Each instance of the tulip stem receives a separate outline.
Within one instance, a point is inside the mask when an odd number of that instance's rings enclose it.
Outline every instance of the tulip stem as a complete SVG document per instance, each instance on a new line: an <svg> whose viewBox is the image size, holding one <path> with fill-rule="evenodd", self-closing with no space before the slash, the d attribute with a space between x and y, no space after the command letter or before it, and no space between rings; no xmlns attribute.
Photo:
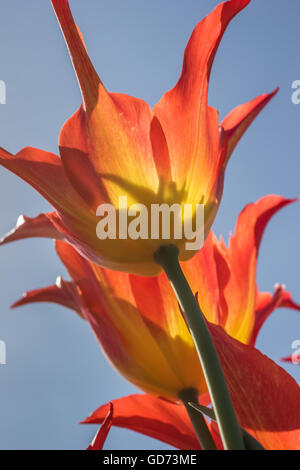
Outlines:
<svg viewBox="0 0 300 470"><path fill-rule="evenodd" d="M161 247L154 255L155 261L162 266L170 282L186 320L195 344L212 402L224 447L227 450L245 450L244 443L228 389L219 359L205 320L204 316L196 299L182 271L178 258L178 249L173 245L167 245Z"/></svg>
<svg viewBox="0 0 300 470"><path fill-rule="evenodd" d="M198 393L196 389L190 388L182 390L179 394L179 397L185 407L187 412L201 446L201 450L217 450L215 443L208 427L205 419L202 413L196 410L189 405L189 402L193 402L198 403Z"/></svg>

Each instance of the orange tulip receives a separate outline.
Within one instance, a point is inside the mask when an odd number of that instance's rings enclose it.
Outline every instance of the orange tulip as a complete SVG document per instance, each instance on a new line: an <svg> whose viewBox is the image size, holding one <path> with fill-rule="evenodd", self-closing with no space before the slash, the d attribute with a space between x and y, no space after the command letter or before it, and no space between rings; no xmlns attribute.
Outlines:
<svg viewBox="0 0 300 470"><path fill-rule="evenodd" d="M72 282L66 282L59 278L55 285L27 293L14 307L32 302L52 301L73 309L89 322L108 358L116 369L127 379L145 391L174 400L178 399L178 395L184 388L194 388L204 394L207 389L192 338L180 312L175 296L164 273L156 277L143 277L104 269L82 257L71 245L59 241L56 245L58 254L72 278ZM199 302L207 320L222 327L228 334L244 343L254 344L258 331L269 314L277 307L286 306L300 310L300 306L294 303L283 287L278 287L273 295L258 293L256 283L256 265L260 241L267 223L274 213L293 201L277 196L267 196L245 208L239 216L234 235L230 238L229 249L211 233L201 251L192 259L182 264L185 274L190 278L193 291L197 293ZM26 226L30 233L36 228L37 232L41 218L37 218L37 227L34 220L29 219L6 241L26 236Z"/></svg>
<svg viewBox="0 0 300 470"><path fill-rule="evenodd" d="M186 238L176 239L174 233L166 240L160 236L156 239L98 239L96 229L99 219L96 214L98 206L109 203L117 210L120 196L126 196L129 205L142 203L147 209L153 204L191 204L194 218L196 204L203 204L205 215L204 233L208 233L221 200L225 169L230 156L239 140L251 123L277 91L263 95L237 108L218 125L218 112L207 104L208 84L213 60L222 37L228 24L234 16L247 6L250 0L232 0L219 5L211 14L197 25L185 50L182 73L175 87L165 94L153 110L143 101L123 94L109 93L100 80L90 60L81 35L72 17L67 0L51 0L68 47L81 90L83 102L80 108L63 126L59 139L60 158L51 153L29 147L14 155L0 148L0 163L29 183L47 199L55 209L54 213L47 215L52 224L40 224L40 236L51 236L68 241L84 256L101 266L137 274L152 275L160 273L161 269L154 261L153 255L162 244L173 243L179 248L181 260L187 260L195 254L195 250L186 250Z"/></svg>
<svg viewBox="0 0 300 470"><path fill-rule="evenodd" d="M300 389L297 383L287 372L257 350L251 346L242 344L232 338L219 326L209 324L210 332L215 343L238 418L240 426L260 442L266 450L300 450L300 411L299 407ZM100 424L104 422L109 410L114 410L109 414L110 424L135 431L160 440L170 445L183 450L200 449L196 435L183 404L174 403L146 394L137 394L115 400L109 405L103 405L93 412L83 423L90 424ZM223 449L216 423L209 425L218 449ZM200 397L200 402L205 404L207 399Z"/></svg>

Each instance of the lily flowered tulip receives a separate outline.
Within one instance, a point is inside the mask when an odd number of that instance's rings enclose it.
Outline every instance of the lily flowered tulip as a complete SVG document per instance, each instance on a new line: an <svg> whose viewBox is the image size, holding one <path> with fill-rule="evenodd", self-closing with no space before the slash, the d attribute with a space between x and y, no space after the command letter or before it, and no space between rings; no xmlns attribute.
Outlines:
<svg viewBox="0 0 300 470"><path fill-rule="evenodd" d="M82 104L76 113L63 126L59 139L60 156L30 147L25 148L15 155L0 148L0 164L28 182L48 200L55 209L54 213L48 214L39 225L39 236L52 237L69 242L84 256L101 266L116 270L145 275L157 275L162 269L154 261L153 255L162 244L173 244L178 247L180 260L187 260L195 254L195 249L186 249L186 236L177 239L173 230L166 238L161 235L136 239L122 237L99 239L96 232L99 221L98 208L110 206L120 213L120 198L130 206L138 205L150 210L150 206L177 203L182 209L188 204L192 209L188 217L194 221L196 214L196 206L200 204L204 207L205 220L201 230L204 237L208 234L221 200L226 165L237 143L251 123L276 92L263 95L237 108L219 124L217 110L207 105L208 83L214 57L225 30L234 16L247 6L250 0L231 0L221 4L209 15L197 25L186 47L181 75L175 87L165 94L152 111L144 101L122 94L108 93L96 72L87 53L82 36L73 19L67 0L51 0L68 47L82 94ZM180 223L185 224L184 214Z"/></svg>
<svg viewBox="0 0 300 470"><path fill-rule="evenodd" d="M155 277L143 277L104 269L82 257L70 244L58 241L56 245L58 254L72 278L72 282L67 282L59 278L56 285L27 293L14 307L32 302L51 301L76 310L82 317L88 320L106 355L117 370L127 379L145 391L170 399L176 400L183 389L193 388L202 394L208 391L193 341L165 273ZM230 238L229 249L211 233L207 239L203 248L194 258L182 264L184 271L191 280L191 284L206 317L211 323L219 325L230 335L243 343L254 344L258 331L269 314L277 307L286 306L300 310L283 287L277 288L274 295L258 293L256 282L256 265L260 241L268 221L276 211L292 202L279 196L267 196L245 208L239 216L234 235ZM26 228L30 231L34 222L29 219L20 227L21 232L12 234L10 240L24 235Z"/></svg>
<svg viewBox="0 0 300 470"><path fill-rule="evenodd" d="M210 323L209 328L220 357L221 362L238 418L240 426L261 443L266 450L300 450L300 412L299 408L300 388L294 379L283 369L251 346L242 344L229 336L223 329ZM196 435L183 404L173 403L148 394L137 394L111 401L113 405L113 412L110 416L110 423L115 426L132 430L160 440L181 450L187 450L200 449ZM94 411L83 423L89 424L100 424L106 421L112 404L106 404ZM223 449L217 426L212 422L210 429L218 449ZM200 402L206 404L206 398L200 397Z"/></svg>

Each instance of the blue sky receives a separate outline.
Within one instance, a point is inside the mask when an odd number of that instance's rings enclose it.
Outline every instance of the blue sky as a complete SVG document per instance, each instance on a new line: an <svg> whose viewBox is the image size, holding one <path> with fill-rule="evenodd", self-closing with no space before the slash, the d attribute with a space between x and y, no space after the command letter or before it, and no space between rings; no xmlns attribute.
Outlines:
<svg viewBox="0 0 300 470"><path fill-rule="evenodd" d="M54 255L53 242L45 240L29 240L3 247L0 251L0 284L1 288L0 339L7 343L7 365L0 365L1 398L0 403L0 449L36 449L85 448L97 428L77 423L105 401L137 391L134 387L118 376L106 362L88 326L71 312L53 305L37 305L10 312L9 306L26 290L53 283L58 274L65 274L65 270ZM300 3L296 0L252 0L251 5L234 20L225 35L213 68L209 97L209 102L220 111L221 118L235 106L277 86L281 87L279 94L255 122L234 153L227 172L223 201L214 225L214 231L227 239L242 206L268 193L276 193L288 197L299 196L300 159L299 148L300 105L291 104L292 82L300 78L299 31ZM80 105L80 95L66 48L49 1L27 0L2 1L0 20L0 80L6 81L7 103L0 106L0 145L13 153L26 146L33 146L57 153L58 132L63 123ZM90 55L101 78L110 91L123 92L145 99L153 106L164 92L174 85L180 72L184 47L195 25L220 2L213 0L99 0L70 0L72 11L84 35ZM299 267L300 207L299 203L282 210L269 225L262 244L258 270L258 282L261 290L272 290L275 283L284 283L300 302ZM21 213L31 216L50 208L34 190L4 169L0 169L0 234L7 232ZM296 312L280 309L269 319L259 338L258 347L275 360L291 352L291 342L300 338L300 317ZM113 429L107 441L106 449L162 449L167 447L160 443L126 430ZM299 381L300 368L287 364L286 369Z"/></svg>

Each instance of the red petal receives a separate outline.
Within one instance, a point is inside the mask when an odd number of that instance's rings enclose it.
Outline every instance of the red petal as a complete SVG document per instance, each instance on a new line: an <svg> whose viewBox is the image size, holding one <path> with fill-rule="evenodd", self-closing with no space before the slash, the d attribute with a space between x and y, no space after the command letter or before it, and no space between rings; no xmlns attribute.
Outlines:
<svg viewBox="0 0 300 470"><path fill-rule="evenodd" d="M54 227L47 214L40 214L33 218L28 217L21 215L18 219L15 228L8 233L0 240L0 244L5 244L14 241L22 239L34 237L38 237L56 239L62 239L62 234Z"/></svg>
<svg viewBox="0 0 300 470"><path fill-rule="evenodd" d="M271 93L262 95L245 104L240 105L228 114L221 123L221 128L223 129L222 136L222 145L226 150L225 164L227 163L237 144L246 131L257 116L275 95L279 91L279 87Z"/></svg>
<svg viewBox="0 0 300 470"><path fill-rule="evenodd" d="M179 449L185 450L200 449L198 441L183 405L179 405L160 399L148 394L140 395L136 394L113 401L114 407L113 425L133 430L164 442ZM102 423L107 413L108 405L103 405L90 415L84 422L86 424L95 424Z"/></svg>
<svg viewBox="0 0 300 470"><path fill-rule="evenodd" d="M294 302L291 297L291 294L285 290L283 286L280 285L276 287L274 294L268 293L259 293L257 298L255 318L255 323L253 332L250 343L251 345L255 344L257 337L263 325L268 318L275 309L280 307L289 308L300 311L300 305Z"/></svg>
<svg viewBox="0 0 300 470"><path fill-rule="evenodd" d="M253 435L266 449L283 450L294 450L300 448L300 388L294 379L283 369L253 347L240 343L225 333L222 328L211 324L209 328L218 352L240 425Z"/></svg>
<svg viewBox="0 0 300 470"><path fill-rule="evenodd" d="M113 413L114 409L112 401L109 405L109 410L105 418L92 443L88 446L87 450L102 450L108 434L110 430L113 420Z"/></svg>
<svg viewBox="0 0 300 470"><path fill-rule="evenodd" d="M293 300L290 293L288 291L284 290L282 293L282 298L279 307L288 308L289 308L300 311L300 305Z"/></svg>
<svg viewBox="0 0 300 470"><path fill-rule="evenodd" d="M300 363L300 354L295 353L289 356L285 357L284 357L280 359L281 362L292 363L292 364L299 365Z"/></svg>
<svg viewBox="0 0 300 470"><path fill-rule="evenodd" d="M66 307L75 310L83 318L80 308L81 303L78 290L74 282L69 282L65 281L60 277L58 277L55 285L26 292L21 299L14 303L10 308L14 308L28 304L38 302L52 302Z"/></svg>
<svg viewBox="0 0 300 470"><path fill-rule="evenodd" d="M168 146L164 132L159 121L155 115L151 122L150 130L150 134L152 149L153 156L158 174L161 181L172 181L172 176L171 163L169 153Z"/></svg>

